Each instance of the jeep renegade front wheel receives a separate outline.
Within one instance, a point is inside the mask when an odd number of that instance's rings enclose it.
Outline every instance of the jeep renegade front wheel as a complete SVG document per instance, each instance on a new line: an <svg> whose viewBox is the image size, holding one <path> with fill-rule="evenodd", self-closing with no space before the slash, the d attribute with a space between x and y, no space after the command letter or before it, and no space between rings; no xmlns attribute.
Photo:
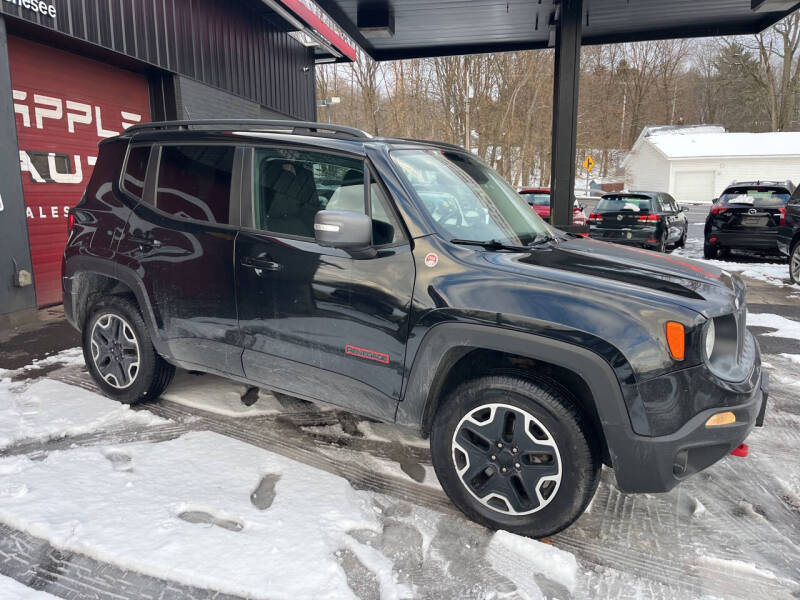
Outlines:
<svg viewBox="0 0 800 600"><path fill-rule="evenodd" d="M168 385L174 374L174 367L162 359L156 352L151 343L146 326L136 306L124 297L111 296L97 302L92 308L82 330L83 352L86 364L95 381L106 395L121 402L130 404L142 400L158 397Z"/></svg>
<svg viewBox="0 0 800 600"><path fill-rule="evenodd" d="M564 529L582 514L594 494L599 482L600 456L595 434L568 391L550 380L540 379L531 380L508 376L488 376L464 383L453 391L442 403L435 417L431 435L432 461L441 484L452 501L470 518L489 527L534 537L544 537Z"/></svg>
<svg viewBox="0 0 800 600"><path fill-rule="evenodd" d="M800 284L800 240L794 246L791 251L789 262L790 280L795 284Z"/></svg>

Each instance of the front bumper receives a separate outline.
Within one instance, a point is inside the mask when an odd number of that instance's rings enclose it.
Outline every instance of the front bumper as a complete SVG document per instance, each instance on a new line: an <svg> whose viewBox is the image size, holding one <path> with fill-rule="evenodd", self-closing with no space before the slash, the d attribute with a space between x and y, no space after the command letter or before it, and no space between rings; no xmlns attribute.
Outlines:
<svg viewBox="0 0 800 600"><path fill-rule="evenodd" d="M754 426L762 426L768 397L768 375L758 367L757 384L744 402L731 406L718 406L707 409L695 415L677 431L669 435L650 437L631 434L625 452L611 457L619 488L623 491L631 493L646 493L667 492L687 477L708 467L723 458L744 441ZM736 422L729 425L707 428L704 423L713 415L724 411L732 411L736 417Z"/></svg>

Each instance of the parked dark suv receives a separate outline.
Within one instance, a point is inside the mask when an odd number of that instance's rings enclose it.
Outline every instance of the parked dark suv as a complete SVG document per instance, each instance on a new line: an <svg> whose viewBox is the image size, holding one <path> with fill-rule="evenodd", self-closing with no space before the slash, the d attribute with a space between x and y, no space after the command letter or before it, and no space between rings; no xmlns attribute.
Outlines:
<svg viewBox="0 0 800 600"><path fill-rule="evenodd" d="M754 181L750 182L736 182L726 188L710 209L705 225L704 234L704 258L711 259L723 255L731 249L754 251L769 253L777 253L778 249L776 241L778 228L785 224L786 205L795 188L791 182Z"/></svg>
<svg viewBox="0 0 800 600"><path fill-rule="evenodd" d="M684 247L688 233L688 220L684 211L669 194L658 192L623 191L605 194L601 198L596 208L589 216L590 238L629 245L639 246L664 253L669 248Z"/></svg>
<svg viewBox="0 0 800 600"><path fill-rule="evenodd" d="M800 284L800 188L796 188L785 206L783 218L779 220L779 225L777 237L777 246L779 251L783 254L789 257L789 268L791 281L796 284Z"/></svg>
<svg viewBox="0 0 800 600"><path fill-rule="evenodd" d="M694 263L565 234L544 223L500 176L469 152L446 144L377 138L347 127L309 123L212 121L141 124L100 144L98 159L84 198L70 214L71 229L63 261L64 306L69 320L81 330L87 366L103 392L125 403L156 398L167 386L176 366L213 373L309 400L333 404L375 419L411 426L430 438L432 461L442 486L456 505L477 522L533 536L545 536L566 527L582 513L596 490L602 463L614 468L619 488L628 492L663 492L730 453L763 418L767 398L757 342L745 327L745 286L735 275Z"/></svg>

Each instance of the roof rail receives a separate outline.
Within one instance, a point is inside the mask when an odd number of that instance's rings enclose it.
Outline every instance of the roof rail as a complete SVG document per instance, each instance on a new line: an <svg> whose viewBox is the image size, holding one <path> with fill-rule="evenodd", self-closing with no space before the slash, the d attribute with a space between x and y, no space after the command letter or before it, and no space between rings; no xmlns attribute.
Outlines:
<svg viewBox="0 0 800 600"><path fill-rule="evenodd" d="M212 119L208 120L186 120L166 121L137 124L126 129L125 133L136 133L175 130L229 130L240 129L248 131L271 132L297 134L317 134L321 132L331 132L335 135L340 135L358 139L371 139L372 135L356 128L334 124L304 121L284 120L230 119Z"/></svg>
<svg viewBox="0 0 800 600"><path fill-rule="evenodd" d="M393 138L401 141L421 143L422 144L428 144L430 145L451 148L455 150L466 151L464 147L460 145L446 142L435 141L423 139L405 138Z"/></svg>

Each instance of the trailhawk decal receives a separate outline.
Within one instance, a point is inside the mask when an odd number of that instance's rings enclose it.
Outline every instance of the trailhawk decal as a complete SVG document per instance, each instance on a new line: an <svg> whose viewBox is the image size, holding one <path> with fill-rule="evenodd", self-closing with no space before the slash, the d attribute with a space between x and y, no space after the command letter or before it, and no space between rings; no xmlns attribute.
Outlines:
<svg viewBox="0 0 800 600"><path fill-rule="evenodd" d="M345 353L363 359L370 360L386 364L390 363L390 358L388 354L372 350L362 348L348 344L345 347Z"/></svg>

